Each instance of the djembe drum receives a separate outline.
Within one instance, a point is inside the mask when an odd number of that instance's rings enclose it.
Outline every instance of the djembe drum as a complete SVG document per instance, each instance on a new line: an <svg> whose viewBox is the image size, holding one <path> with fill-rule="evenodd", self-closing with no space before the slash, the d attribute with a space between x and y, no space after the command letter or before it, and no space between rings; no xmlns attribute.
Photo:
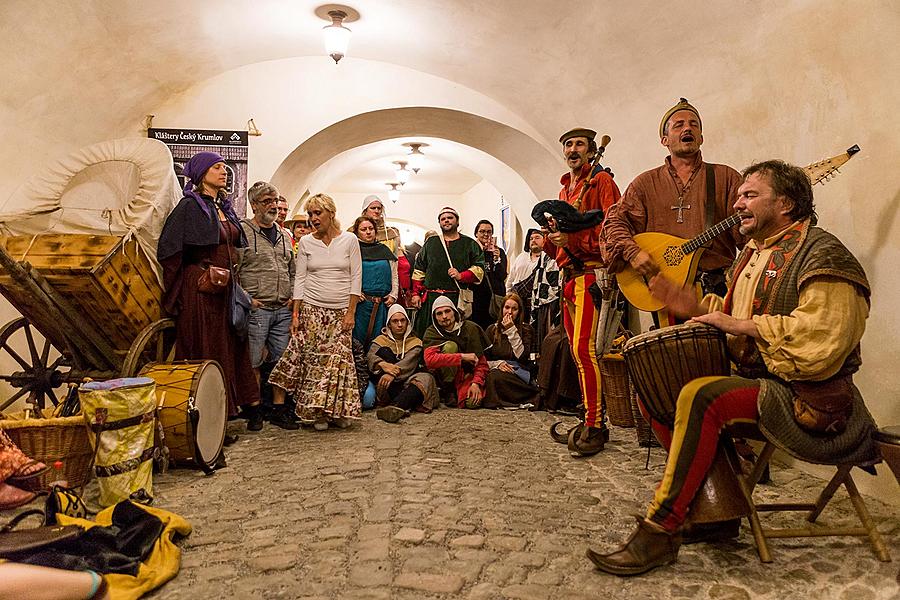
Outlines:
<svg viewBox="0 0 900 600"><path fill-rule="evenodd" d="M637 392L639 401L652 419L672 429L674 424L677 399L683 386L697 377L730 375L730 363L726 353L725 334L721 330L704 324L690 322L648 332L632 338L625 344L623 352L628 372ZM705 480L692 504L689 520L694 523L718 522L748 515L750 510L721 441L716 455ZM729 438L724 443L732 443Z"/></svg>

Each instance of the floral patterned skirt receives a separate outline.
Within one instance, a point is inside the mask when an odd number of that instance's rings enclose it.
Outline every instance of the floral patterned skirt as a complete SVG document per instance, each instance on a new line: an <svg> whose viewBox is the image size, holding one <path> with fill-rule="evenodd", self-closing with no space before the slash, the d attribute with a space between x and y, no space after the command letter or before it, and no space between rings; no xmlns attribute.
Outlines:
<svg viewBox="0 0 900 600"><path fill-rule="evenodd" d="M359 418L361 413L361 403L351 345L351 332L342 332L341 327L346 309L330 309L304 303L299 312L300 332L292 337L283 355L273 370L269 379L270 384L283 388L294 396L297 416L304 422L312 422L320 416L335 418Z"/></svg>

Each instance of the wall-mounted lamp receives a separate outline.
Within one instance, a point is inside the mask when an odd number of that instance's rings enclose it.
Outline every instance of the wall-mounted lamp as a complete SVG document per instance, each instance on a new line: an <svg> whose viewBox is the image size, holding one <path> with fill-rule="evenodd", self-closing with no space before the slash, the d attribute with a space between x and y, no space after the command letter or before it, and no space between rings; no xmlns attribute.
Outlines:
<svg viewBox="0 0 900 600"><path fill-rule="evenodd" d="M415 142L403 143L402 146L411 148L411 151L407 155L410 168L414 173L418 173L424 164L425 160L425 155L420 150L420 148L429 146L428 144Z"/></svg>
<svg viewBox="0 0 900 600"><path fill-rule="evenodd" d="M407 161L393 161L393 164L398 166L395 170L396 181L397 180L401 186L405 185L410 179L410 171L406 170Z"/></svg>
<svg viewBox="0 0 900 600"><path fill-rule="evenodd" d="M401 191L397 188L402 184L398 183L387 183L384 185L390 186L391 189L388 192L388 197L391 202L395 203L399 200L400 192Z"/></svg>
<svg viewBox="0 0 900 600"><path fill-rule="evenodd" d="M315 14L319 17L332 22L323 28L323 37L327 54L337 63L346 55L352 31L343 24L359 19L359 14L355 9L341 5L331 4L321 6L315 9Z"/></svg>

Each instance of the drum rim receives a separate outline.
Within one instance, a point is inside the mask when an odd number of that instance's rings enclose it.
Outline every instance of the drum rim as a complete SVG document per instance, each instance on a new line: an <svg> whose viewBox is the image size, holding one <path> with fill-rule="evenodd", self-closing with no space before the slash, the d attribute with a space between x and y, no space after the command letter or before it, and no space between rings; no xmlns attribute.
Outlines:
<svg viewBox="0 0 900 600"><path fill-rule="evenodd" d="M677 337L679 333L690 331L697 333L711 334L702 337L710 337L719 338L724 340L726 336L724 331L708 324L696 322L686 322L688 323L677 324L641 333L632 337L626 341L623 347L623 353L627 353L629 349L640 345L648 340L659 340Z"/></svg>
<svg viewBox="0 0 900 600"><path fill-rule="evenodd" d="M142 374L148 372L154 368L160 366L200 366L196 373L201 374L209 366L214 366L219 372L222 378L223 383L227 384L225 377L224 371L220 363L215 360L207 359L205 360L186 360L167 362L151 362L146 364L140 371ZM224 446L224 433L227 426L227 415L223 422L223 434L217 450L210 461L206 461L198 454L200 453L199 444L196 442L197 434L189 418L186 422L186 426L190 431L194 441L191 450L195 464L210 467L214 465L218 456ZM189 396L196 398L200 379L200 377L192 378Z"/></svg>

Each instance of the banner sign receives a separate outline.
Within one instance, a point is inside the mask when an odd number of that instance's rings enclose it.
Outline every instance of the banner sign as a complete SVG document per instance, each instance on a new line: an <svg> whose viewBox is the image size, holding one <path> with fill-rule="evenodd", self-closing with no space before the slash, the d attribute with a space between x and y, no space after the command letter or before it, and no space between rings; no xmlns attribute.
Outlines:
<svg viewBox="0 0 900 600"><path fill-rule="evenodd" d="M148 137L165 143L172 153L176 175L183 189L186 182L183 173L183 165L196 153L204 151L216 152L224 158L228 175L226 194L231 201L237 215L242 218L246 216L247 181L248 139L248 131L230 131L214 130L149 128Z"/></svg>

